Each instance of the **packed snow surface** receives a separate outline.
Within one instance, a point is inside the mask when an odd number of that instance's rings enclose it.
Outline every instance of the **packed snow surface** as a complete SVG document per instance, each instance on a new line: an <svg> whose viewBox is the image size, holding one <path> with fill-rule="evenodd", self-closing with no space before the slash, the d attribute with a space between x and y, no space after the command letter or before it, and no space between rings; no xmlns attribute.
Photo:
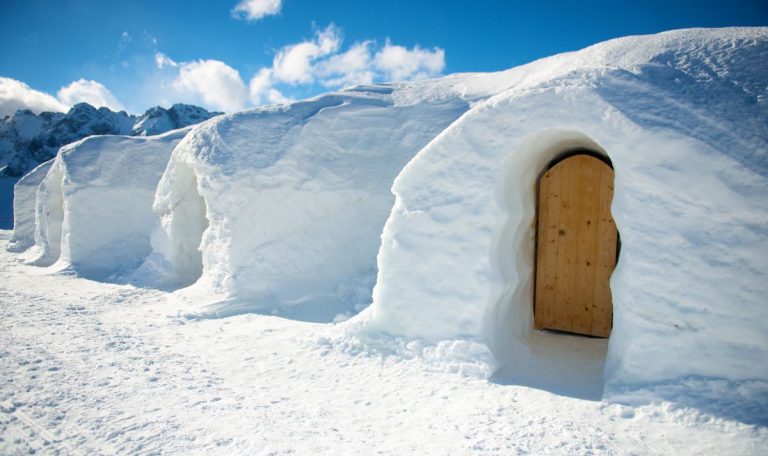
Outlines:
<svg viewBox="0 0 768 456"><path fill-rule="evenodd" d="M486 380L489 365L477 343L450 340L434 346L420 342L387 338L362 339L339 332L339 327L252 314L220 319L189 320L175 317L175 306L166 302L164 292L96 282L59 274L42 274L40 269L17 263L0 242L0 389L0 453L5 454L222 454L453 454L596 454L607 455L718 454L761 455L768 449L768 430L725 417L659 400L635 405L587 401L520 386L493 383Z"/></svg>

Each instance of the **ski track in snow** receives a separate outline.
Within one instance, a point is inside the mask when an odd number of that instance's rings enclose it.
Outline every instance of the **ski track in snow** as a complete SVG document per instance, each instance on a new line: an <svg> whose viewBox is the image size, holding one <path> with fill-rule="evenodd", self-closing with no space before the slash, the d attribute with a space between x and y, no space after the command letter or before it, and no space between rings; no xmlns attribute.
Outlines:
<svg viewBox="0 0 768 456"><path fill-rule="evenodd" d="M20 264L5 249L5 241L0 242L0 454L112 454L117 453L302 454L764 454L768 448L768 429L717 418L665 402L635 407L563 397L530 388L497 385L480 378L440 371L422 360L345 350L340 345L357 343L334 327L258 315L244 315L216 320L177 319L163 292L95 282Z"/></svg>

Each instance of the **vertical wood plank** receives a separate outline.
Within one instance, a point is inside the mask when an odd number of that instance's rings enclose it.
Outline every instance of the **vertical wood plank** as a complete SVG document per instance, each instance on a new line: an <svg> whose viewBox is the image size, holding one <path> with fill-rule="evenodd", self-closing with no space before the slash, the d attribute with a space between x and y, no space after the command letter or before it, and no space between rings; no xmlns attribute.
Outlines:
<svg viewBox="0 0 768 456"><path fill-rule="evenodd" d="M574 162L572 166L575 177L575 184L573 188L574 200L574 229L577 233L577 238L575 242L576 260L571 271L575 277L573 291L574 299L567 311L571 317L573 331L582 334L591 334L592 320L592 302L594 294L595 270L595 257L599 248L598 239L598 225L592 221L596 218L599 206L599 167L595 166L600 161L592 157L583 155L573 157Z"/></svg>
<svg viewBox="0 0 768 456"><path fill-rule="evenodd" d="M608 338L612 325L612 299L610 287L610 277L615 267L618 241L618 233L610 211L613 194L613 187L614 175L613 170L606 165L601 171L600 178L599 209L599 247L597 251L597 257L596 280L594 286L592 335Z"/></svg>
<svg viewBox="0 0 768 456"><path fill-rule="evenodd" d="M535 327L542 329L553 319L551 307L546 304L552 301L555 290L555 268L557 259L556 240L554 236L558 221L560 190L560 181L549 172L542 176L539 185L539 216L537 242L537 255L536 305L539 310L535 312Z"/></svg>
<svg viewBox="0 0 768 456"><path fill-rule="evenodd" d="M558 257L556 267L556 288L555 299L552 304L554 317L549 328L575 332L574 314L569 311L575 300L576 296L575 290L576 284L573 268L575 261L577 234L575 221L575 206L578 201L577 197L574 193L575 181L574 162L572 158L562 161L553 168L560 177L562 187L559 220L557 231L557 244Z"/></svg>
<svg viewBox="0 0 768 456"><path fill-rule="evenodd" d="M537 190L536 239L535 277L534 298L534 328L541 329L545 328L544 315L545 308L541 301L546 301L547 297L547 293L551 278L547 274L547 262L543 260L552 254L549 251L549 240L547 237L547 228L550 222L549 209L552 199L550 194L550 176L546 172L537 183Z"/></svg>

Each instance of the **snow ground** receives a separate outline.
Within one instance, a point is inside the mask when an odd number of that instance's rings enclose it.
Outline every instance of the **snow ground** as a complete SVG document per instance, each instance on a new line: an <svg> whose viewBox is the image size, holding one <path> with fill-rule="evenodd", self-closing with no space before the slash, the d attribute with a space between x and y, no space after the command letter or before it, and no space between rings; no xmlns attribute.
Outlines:
<svg viewBox="0 0 768 456"><path fill-rule="evenodd" d="M0 244L0 454L88 454L93 453L306 454L767 454L768 428L733 421L667 402L633 406L574 398L527 387L486 380L488 366L477 361L462 363L444 353L477 349L468 341L448 341L432 347L415 342L386 346L344 335L334 326L252 314L212 320L177 319L165 292L96 282L21 264ZM10 233L0 231L3 245Z"/></svg>

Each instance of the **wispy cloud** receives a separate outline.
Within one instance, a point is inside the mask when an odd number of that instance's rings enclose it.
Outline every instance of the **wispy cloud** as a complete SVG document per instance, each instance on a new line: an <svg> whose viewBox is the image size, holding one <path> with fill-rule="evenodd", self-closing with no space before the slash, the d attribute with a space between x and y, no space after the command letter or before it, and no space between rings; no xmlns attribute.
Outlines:
<svg viewBox="0 0 768 456"><path fill-rule="evenodd" d="M96 107L107 107L116 111L124 110L123 106L112 93L109 89L97 81L81 79L72 82L59 90L56 97L48 93L33 89L23 82L10 78L0 77L0 117L13 114L19 109L27 109L37 114L44 111L65 112L73 105L84 101Z"/></svg>
<svg viewBox="0 0 768 456"><path fill-rule="evenodd" d="M250 21L256 21L270 15L277 15L280 11L282 7L282 0L241 0L232 11L233 17L244 19Z"/></svg>
<svg viewBox="0 0 768 456"><path fill-rule="evenodd" d="M262 68L256 75L251 78L249 85L249 96L251 104L257 106L266 103L270 103L275 104L288 102L292 100L273 86L273 79L272 70L268 68Z"/></svg>
<svg viewBox="0 0 768 456"><path fill-rule="evenodd" d="M257 104L276 99L276 86L286 85L290 86L318 84L328 88L336 88L358 84L365 84L377 81L402 81L422 79L440 75L445 68L445 51L440 48L427 49L417 46L410 48L394 44L387 40L384 46L380 47L372 40L354 43L347 51L340 51L343 39L339 28L332 24L324 29L317 30L313 38L286 46L278 50L273 60L272 67L259 70L250 83L250 95L252 103Z"/></svg>
<svg viewBox="0 0 768 456"><path fill-rule="evenodd" d="M382 72L385 78L391 80L407 80L422 79L434 76L441 73L445 67L445 53L443 49L437 48L430 50L424 49L417 46L411 49L388 42L376 55L373 60L374 67Z"/></svg>
<svg viewBox="0 0 768 456"><path fill-rule="evenodd" d="M154 48L149 55L144 54L145 64L153 65L156 69L135 89L136 97L149 104L167 104L178 102L198 104L208 109L234 112L268 103L282 103L290 101L292 96L316 92L322 87L331 89L383 81L404 81L439 76L445 68L445 51L440 48L407 47L387 41L382 45L370 40L352 43L347 49L343 48L343 32L331 23L328 27L316 29L310 38L277 49L270 65L258 69L247 78L235 68L220 60L208 59L178 61ZM29 109L34 112L49 111L66 111L75 103L86 102L98 107L104 106L114 110L123 110L124 106L109 89L97 81L80 79L62 87L55 96L32 89L24 83L8 78L0 78L0 116L13 114L17 109ZM126 33L121 40L128 44L130 35Z"/></svg>
<svg viewBox="0 0 768 456"><path fill-rule="evenodd" d="M231 112L268 103L282 103L290 100L290 93L318 86L331 89L380 81L404 81L439 76L445 68L445 51L440 48L427 49L417 46L411 48L394 44L388 40L381 46L372 40L357 42L347 49L342 51L343 34L340 28L330 23L326 28L316 29L312 37L302 41L284 46L276 51L271 66L261 68L252 75L247 85L237 70L223 62L215 60L202 60L186 62L177 62L161 52L155 53L155 65L171 79L166 79L166 95L189 102L201 104L207 108Z"/></svg>
<svg viewBox="0 0 768 456"><path fill-rule="evenodd" d="M51 95L47 93L32 89L26 84L11 78L0 77L0 117L14 114L17 110L24 109L30 110L37 114L46 111L61 112L66 111L70 108Z"/></svg>
<svg viewBox="0 0 768 456"><path fill-rule="evenodd" d="M223 62L216 60L199 60L178 64L179 72L171 86L182 95L191 96L202 104L209 108L231 112L238 111L244 109L248 101L248 91L238 71Z"/></svg>
<svg viewBox="0 0 768 456"><path fill-rule="evenodd" d="M161 52L157 52L155 55L155 62L158 69L162 69L165 67L178 67L178 63L173 60Z"/></svg>
<svg viewBox="0 0 768 456"><path fill-rule="evenodd" d="M124 31L121 35L120 39L118 41L117 50L118 48L118 53L122 52L128 45L130 42L131 44L132 39L131 35L126 31Z"/></svg>
<svg viewBox="0 0 768 456"><path fill-rule="evenodd" d="M342 53L335 54L324 60L316 66L315 71L324 86L329 87L336 87L357 84L370 84L377 76L372 64L372 50L375 45L374 41L364 41L353 45L350 49Z"/></svg>
<svg viewBox="0 0 768 456"><path fill-rule="evenodd" d="M112 92L99 82L91 80L80 79L60 89L57 94L58 99L65 104L71 106L77 103L84 102L88 103L95 107L106 107L116 111L124 110L123 106L112 93Z"/></svg>

